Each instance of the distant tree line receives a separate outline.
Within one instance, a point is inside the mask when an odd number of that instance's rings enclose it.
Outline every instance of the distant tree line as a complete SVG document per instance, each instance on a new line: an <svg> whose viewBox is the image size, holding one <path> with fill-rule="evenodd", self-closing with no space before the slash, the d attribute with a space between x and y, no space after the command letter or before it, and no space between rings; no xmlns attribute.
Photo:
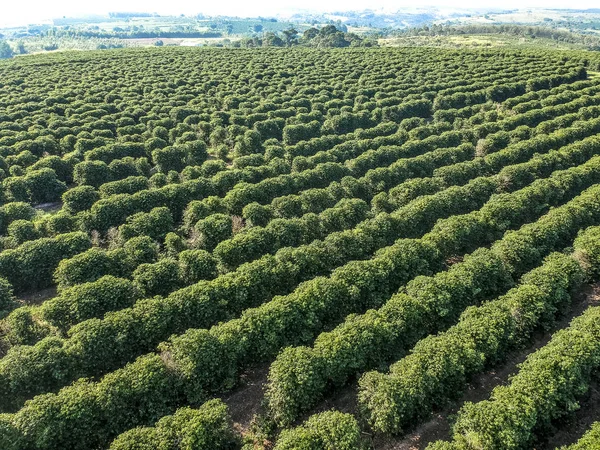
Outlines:
<svg viewBox="0 0 600 450"><path fill-rule="evenodd" d="M156 15L151 13L137 12L109 12L109 14L108 14L110 18L126 18L145 17L152 17Z"/></svg>
<svg viewBox="0 0 600 450"><path fill-rule="evenodd" d="M592 50L600 50L600 38L593 36L573 33L548 27L538 26L508 25L483 25L479 24L458 26L454 25L434 25L405 29L394 34L413 36L444 36L457 35L480 34L504 34L521 37L550 39L559 42L585 45Z"/></svg>
<svg viewBox="0 0 600 450"><path fill-rule="evenodd" d="M52 29L47 32L48 36L56 37L87 38L116 38L120 39L143 38L218 38L223 36L221 32L215 31L173 31L151 30L133 30L129 31L123 30L104 31L96 30L72 30Z"/></svg>

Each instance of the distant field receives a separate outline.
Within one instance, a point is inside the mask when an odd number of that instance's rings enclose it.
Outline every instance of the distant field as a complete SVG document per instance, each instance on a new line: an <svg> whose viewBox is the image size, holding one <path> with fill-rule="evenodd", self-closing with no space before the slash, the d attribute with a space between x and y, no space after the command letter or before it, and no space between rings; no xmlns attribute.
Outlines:
<svg viewBox="0 0 600 450"><path fill-rule="evenodd" d="M240 40L242 38L233 36L225 38L221 37L217 38L145 38L141 39L137 38L127 39L122 39L128 44L135 46L154 46L157 41L161 40L166 47L171 45L178 46L198 46L221 42L225 39L232 41Z"/></svg>
<svg viewBox="0 0 600 450"><path fill-rule="evenodd" d="M565 43L561 43L550 39L526 37L510 36L502 34L484 34L480 35L448 36L413 36L381 38L378 43L383 46L421 46L459 48L472 47L507 47L538 48L568 50L584 49L584 45Z"/></svg>

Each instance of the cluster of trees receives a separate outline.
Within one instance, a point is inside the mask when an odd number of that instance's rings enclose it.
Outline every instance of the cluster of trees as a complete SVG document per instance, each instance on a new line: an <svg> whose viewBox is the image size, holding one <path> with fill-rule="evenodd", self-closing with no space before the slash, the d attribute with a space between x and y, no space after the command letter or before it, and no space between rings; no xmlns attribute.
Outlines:
<svg viewBox="0 0 600 450"><path fill-rule="evenodd" d="M354 33L350 33L340 30L334 25L327 25L320 28L310 28L304 31L302 35L293 27L281 32L281 36L273 32L264 32L261 37L246 38L232 45L239 46L246 48L255 47L281 47L302 46L320 48L372 47L378 46L377 41L373 39L364 38Z"/></svg>

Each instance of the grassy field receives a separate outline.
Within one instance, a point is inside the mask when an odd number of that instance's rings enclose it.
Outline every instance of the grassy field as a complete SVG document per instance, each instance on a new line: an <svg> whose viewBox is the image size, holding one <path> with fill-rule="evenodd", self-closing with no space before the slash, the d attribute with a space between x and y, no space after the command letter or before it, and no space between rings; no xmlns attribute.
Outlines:
<svg viewBox="0 0 600 450"><path fill-rule="evenodd" d="M549 39L525 37L511 36L500 34L495 35L491 34L483 35L445 36L409 36L382 38L378 40L381 46L414 46L433 47L456 48L490 48L495 47L536 48L566 50L584 49L584 45L562 43Z"/></svg>

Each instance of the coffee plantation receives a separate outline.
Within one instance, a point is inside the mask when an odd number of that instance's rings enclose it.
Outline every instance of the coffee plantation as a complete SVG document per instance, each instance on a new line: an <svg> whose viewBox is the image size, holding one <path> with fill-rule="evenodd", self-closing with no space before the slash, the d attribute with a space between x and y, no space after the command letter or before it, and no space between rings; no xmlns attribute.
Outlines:
<svg viewBox="0 0 600 450"><path fill-rule="evenodd" d="M557 324L591 283L600 282L600 79L590 75L600 69L600 57L592 52L531 49L353 48L288 48L236 49L165 47L48 54L14 58L0 63L0 449L13 450L384 449L457 404L458 412L450 434L427 449L550 449L549 430L563 429L595 381L600 365L600 312L592 305L555 333ZM527 354L514 376L476 403L463 401L472 379L504 365L516 351ZM600 448L597 423L567 449ZM261 374L255 397L238 399L255 373ZM552 337L533 352L530 342L539 334ZM339 399L350 391L354 400L349 407Z"/></svg>

